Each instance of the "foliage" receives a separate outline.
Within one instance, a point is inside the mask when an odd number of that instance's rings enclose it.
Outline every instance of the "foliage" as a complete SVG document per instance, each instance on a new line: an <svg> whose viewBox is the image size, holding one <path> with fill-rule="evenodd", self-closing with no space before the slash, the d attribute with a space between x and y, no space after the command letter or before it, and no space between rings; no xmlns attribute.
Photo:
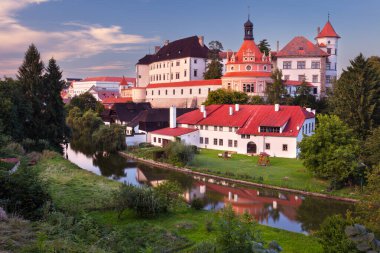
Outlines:
<svg viewBox="0 0 380 253"><path fill-rule="evenodd" d="M66 111L70 111L75 107L79 108L79 110L83 113L89 110L96 112L99 116L104 109L103 105L98 101L90 93L86 92L86 93L81 94L72 98L69 104L66 105Z"/></svg>
<svg viewBox="0 0 380 253"><path fill-rule="evenodd" d="M195 155L194 150L190 145L187 145L181 142L172 142L167 145L164 149L165 156L168 162L175 165L182 166L183 166L191 162Z"/></svg>
<svg viewBox="0 0 380 253"><path fill-rule="evenodd" d="M14 213L22 216L28 219L39 219L42 214L42 208L47 201L50 201L50 197L45 189L45 185L39 178L36 172L27 168L19 168L17 172L10 174L6 172L0 172L0 205L4 207L8 213Z"/></svg>
<svg viewBox="0 0 380 253"><path fill-rule="evenodd" d="M11 155L23 155L25 154L25 150L24 150L23 146L18 143L14 142L9 142L5 147L1 148L1 152L4 153Z"/></svg>
<svg viewBox="0 0 380 253"><path fill-rule="evenodd" d="M207 64L206 71L204 74L204 78L205 80L212 79L220 79L222 75L223 69L223 64L217 59L212 59L210 63Z"/></svg>
<svg viewBox="0 0 380 253"><path fill-rule="evenodd" d="M369 174L367 179L368 183L365 189L365 193L366 193L356 206L357 208L357 212L359 216L367 227L371 229L380 235L380 186L379 188L380 182L380 167L377 167Z"/></svg>
<svg viewBox="0 0 380 253"><path fill-rule="evenodd" d="M92 134L93 145L95 146L97 151L115 152L121 150L125 149L125 127L122 126L117 124L111 124L110 126L102 125Z"/></svg>
<svg viewBox="0 0 380 253"><path fill-rule="evenodd" d="M380 163L380 127L376 127L378 128L373 129L370 134L367 138L364 143L364 147L362 151L362 155L361 156L365 164L371 167L374 166L379 165Z"/></svg>
<svg viewBox="0 0 380 253"><path fill-rule="evenodd" d="M213 253L218 252L216 251L217 247L216 243L213 241L204 241L197 244L188 251L190 253Z"/></svg>
<svg viewBox="0 0 380 253"><path fill-rule="evenodd" d="M279 69L275 69L272 73L271 77L273 81L273 83L267 83L265 92L267 97L267 102L270 104L278 104L282 103L284 97L286 96L287 92L284 84L282 78L282 71Z"/></svg>
<svg viewBox="0 0 380 253"><path fill-rule="evenodd" d="M260 105L265 104L263 97L257 95L255 96L251 96L249 99L249 104L256 105Z"/></svg>
<svg viewBox="0 0 380 253"><path fill-rule="evenodd" d="M213 60L215 59L219 60L220 59L219 54L223 49L223 46L221 42L217 41L214 40L214 41L209 42L208 46L209 50L209 59Z"/></svg>
<svg viewBox="0 0 380 253"><path fill-rule="evenodd" d="M182 196L183 190L181 186L178 182L174 181L164 181L166 182L160 184L155 188L154 189L160 199L162 206L168 209L163 211L173 210L181 206L184 202L184 200Z"/></svg>
<svg viewBox="0 0 380 253"><path fill-rule="evenodd" d="M358 252L355 247L355 244L348 239L345 233L345 228L348 226L353 225L353 221L352 218L345 219L340 215L336 215L326 218L321 225L321 227L317 234L318 239L323 248L325 253L345 252L350 253Z"/></svg>
<svg viewBox="0 0 380 253"><path fill-rule="evenodd" d="M203 208L205 205L205 201L203 199L199 198L194 198L191 202L190 204L192 208L196 209L194 210L199 210L203 209Z"/></svg>
<svg viewBox="0 0 380 253"><path fill-rule="evenodd" d="M218 104L247 104L249 99L248 95L244 92L232 91L224 89L217 89L217 90L209 92L207 99L205 102L205 105Z"/></svg>
<svg viewBox="0 0 380 253"><path fill-rule="evenodd" d="M374 234L367 231L367 229L363 226L359 224L354 224L354 225L346 227L345 232L346 234L352 242L356 244L356 248L361 252L366 252L371 253L380 252L380 240L376 239Z"/></svg>
<svg viewBox="0 0 380 253"><path fill-rule="evenodd" d="M357 139L353 135L352 130L335 115L318 115L317 118L319 125L316 129L315 134L304 138L300 144L301 152L300 156L303 161L304 166L315 175L318 177L331 180L331 188L338 188L351 177L355 176L354 173L359 164L357 160L359 153L359 147Z"/></svg>
<svg viewBox="0 0 380 253"><path fill-rule="evenodd" d="M101 119L94 111L90 110L86 111L83 114L82 112L78 107L74 107L74 108L70 110L67 118L66 119L67 124L72 130L74 139L75 138L81 138L86 140L91 143L93 133L104 123Z"/></svg>
<svg viewBox="0 0 380 253"><path fill-rule="evenodd" d="M258 45L257 45L262 53L266 52L264 53L267 55L268 55L271 49L270 50L270 46L267 40L268 39L264 39L260 41Z"/></svg>
<svg viewBox="0 0 380 253"><path fill-rule="evenodd" d="M380 95L380 76L377 70L373 68L373 64L370 64L368 60L361 54L354 59L350 61L351 65L345 70L343 72L340 78L334 83L333 90L333 95L330 100L331 108L333 108L333 112L337 115L354 130L354 132L359 138L364 139L374 127L380 126L380 105L379 101Z"/></svg>
<svg viewBox="0 0 380 253"><path fill-rule="evenodd" d="M247 252L251 252L253 242L261 242L260 234L256 227L256 224L251 217L247 213L241 216L237 216L234 212L230 204L220 212L220 216L218 222L218 228L216 240L221 252L236 252L240 253Z"/></svg>
<svg viewBox="0 0 380 253"><path fill-rule="evenodd" d="M297 90L296 95L293 100L291 104L309 108L316 108L318 103L316 98L315 96L311 94L311 89L308 85L306 81L304 80Z"/></svg>

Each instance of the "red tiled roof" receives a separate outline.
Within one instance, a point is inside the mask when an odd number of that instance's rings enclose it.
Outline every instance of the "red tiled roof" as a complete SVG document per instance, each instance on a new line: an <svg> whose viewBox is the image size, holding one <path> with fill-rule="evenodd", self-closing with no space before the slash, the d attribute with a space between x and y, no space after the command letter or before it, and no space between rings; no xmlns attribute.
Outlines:
<svg viewBox="0 0 380 253"><path fill-rule="evenodd" d="M317 36L316 38L331 37L340 38L340 37L335 31L333 27L330 22L331 21L327 21L327 22L321 31Z"/></svg>
<svg viewBox="0 0 380 253"><path fill-rule="evenodd" d="M164 83L148 84L147 88L153 88L172 87L179 87L194 86L198 86L217 85L221 85L222 83L221 79L211 79L207 80L203 80L189 81L178 82Z"/></svg>
<svg viewBox="0 0 380 253"><path fill-rule="evenodd" d="M127 85L131 83L135 84L136 83L136 79L134 78L124 77L123 75L121 82L120 80L120 85Z"/></svg>
<svg viewBox="0 0 380 253"><path fill-rule="evenodd" d="M198 129L182 128L181 127L171 128L167 127L169 128L165 128L157 130L151 132L152 134L156 134L170 136L175 136L173 137L181 136L185 134L192 133L190 132L198 131Z"/></svg>
<svg viewBox="0 0 380 253"><path fill-rule="evenodd" d="M284 47L284 48L277 53L277 57L314 57L326 56L330 55L328 54L321 49L303 36L298 36L294 38Z"/></svg>
<svg viewBox="0 0 380 253"><path fill-rule="evenodd" d="M123 77L113 77L105 76L102 76L98 77L88 77L78 82L95 81L112 82L117 82L119 83L123 81L123 78L125 78L127 82L131 82L136 83L135 78Z"/></svg>
<svg viewBox="0 0 380 253"><path fill-rule="evenodd" d="M241 71L239 72L228 72L223 75L223 77L269 77L271 76L271 72L267 72L251 71Z"/></svg>
<svg viewBox="0 0 380 253"><path fill-rule="evenodd" d="M119 103L124 103L132 101L132 98L130 97L106 97L108 98L104 98L101 102L104 104L109 104L114 103L112 104Z"/></svg>
<svg viewBox="0 0 380 253"><path fill-rule="evenodd" d="M203 114L198 110L187 113L177 118L177 123L181 124L200 125L222 126L233 127L239 127L238 134L246 134L272 136L286 136L293 137L298 135L300 129L297 130L297 126L301 127L305 119L311 118L315 117L313 113L306 111L306 109L299 106L280 106L280 109L277 113L274 109L275 105L240 105L239 111L235 112L235 105L211 105L206 107L207 114L206 118L203 118ZM279 127L287 123L282 133L263 133L258 130L260 126L275 126ZM229 106L233 106L233 115L229 115Z"/></svg>
<svg viewBox="0 0 380 253"><path fill-rule="evenodd" d="M298 86L302 85L303 82L302 81L290 80L285 80L284 83L284 85L289 86ZM307 86L313 86L310 82L306 82Z"/></svg>
<svg viewBox="0 0 380 253"><path fill-rule="evenodd" d="M219 57L222 59L226 59L228 54L228 57L232 57L230 56L234 53L236 56L237 52L230 52L224 51L226 52L222 51L224 52L219 52Z"/></svg>
<svg viewBox="0 0 380 253"><path fill-rule="evenodd" d="M249 50L253 53L254 53L256 60L257 58L260 62L262 58L262 54L258 47L255 43L254 40L244 40L239 50L235 56L235 63L238 63L243 62L243 53L244 53Z"/></svg>

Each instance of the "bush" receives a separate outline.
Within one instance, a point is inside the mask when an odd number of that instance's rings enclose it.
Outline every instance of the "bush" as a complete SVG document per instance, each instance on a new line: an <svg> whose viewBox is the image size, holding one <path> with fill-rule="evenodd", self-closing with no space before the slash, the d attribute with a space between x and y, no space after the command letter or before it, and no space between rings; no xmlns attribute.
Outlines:
<svg viewBox="0 0 380 253"><path fill-rule="evenodd" d="M57 157L59 154L53 151L48 150L44 150L42 153L42 158L47 159L51 159Z"/></svg>
<svg viewBox="0 0 380 253"><path fill-rule="evenodd" d="M23 155L25 154L25 150L24 150L23 146L18 143L14 142L12 142L7 145L6 146L2 151L3 152L12 155Z"/></svg>
<svg viewBox="0 0 380 253"><path fill-rule="evenodd" d="M125 127L117 124L111 124L110 126L102 125L92 134L93 145L95 146L97 151L104 151L112 153L117 151L122 150L125 148Z"/></svg>
<svg viewBox="0 0 380 253"><path fill-rule="evenodd" d="M197 244L193 247L192 247L190 251L187 252L191 253L212 253L216 252L216 250L217 246L215 242L209 241L205 241Z"/></svg>
<svg viewBox="0 0 380 253"><path fill-rule="evenodd" d="M157 194L160 200L161 205L164 210L162 211L164 211L172 210L180 206L184 203L184 200L182 196L183 192L183 191L179 183L175 181L167 181L157 186L154 190Z"/></svg>
<svg viewBox="0 0 380 253"><path fill-rule="evenodd" d="M33 152L29 153L25 156L27 157L29 161L37 162L41 159L42 155L41 153L37 152Z"/></svg>
<svg viewBox="0 0 380 253"><path fill-rule="evenodd" d="M150 143L144 142L142 143L141 143L138 145L140 149L141 148L145 148L152 147L154 146Z"/></svg>
<svg viewBox="0 0 380 253"><path fill-rule="evenodd" d="M200 210L203 209L204 205L205 206L204 200L200 198L196 198L192 200L190 204L192 208L196 210Z"/></svg>
<svg viewBox="0 0 380 253"><path fill-rule="evenodd" d="M325 219L316 235L317 235L318 240L322 246L325 253L345 252L349 253L358 252L353 242L349 240L345 233L346 226L350 226L353 222L348 219L344 219L341 215L335 215Z"/></svg>
<svg viewBox="0 0 380 253"><path fill-rule="evenodd" d="M192 147L188 145L186 145L181 142L171 142L164 148L166 159L167 157L168 162L174 164L174 165L183 166L189 163L194 157L194 151Z"/></svg>
<svg viewBox="0 0 380 253"><path fill-rule="evenodd" d="M51 200L50 197L45 190L47 188L40 180L36 172L27 168L20 168L17 172L12 174L0 172L0 205L3 206L8 213L13 213L18 214L27 219L35 220L42 217L42 209L45 203Z"/></svg>
<svg viewBox="0 0 380 253"><path fill-rule="evenodd" d="M154 161L158 161L163 159L165 154L166 153L162 150L153 150L152 153L152 158Z"/></svg>

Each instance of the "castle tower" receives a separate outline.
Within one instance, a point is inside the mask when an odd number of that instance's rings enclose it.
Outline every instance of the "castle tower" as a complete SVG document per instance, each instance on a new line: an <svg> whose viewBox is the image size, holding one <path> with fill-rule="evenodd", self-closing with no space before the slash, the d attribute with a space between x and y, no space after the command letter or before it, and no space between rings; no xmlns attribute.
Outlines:
<svg viewBox="0 0 380 253"><path fill-rule="evenodd" d="M244 27L245 33L244 40L254 40L253 35L253 24L250 20L249 17L246 23L245 21Z"/></svg>
<svg viewBox="0 0 380 253"><path fill-rule="evenodd" d="M337 77L337 65L338 45L338 41L341 37L336 33L329 19L321 31L320 32L318 28L318 33L316 39L318 46L324 51L330 55L327 57L326 66L326 70L325 74L326 78L326 87L330 89L332 83Z"/></svg>

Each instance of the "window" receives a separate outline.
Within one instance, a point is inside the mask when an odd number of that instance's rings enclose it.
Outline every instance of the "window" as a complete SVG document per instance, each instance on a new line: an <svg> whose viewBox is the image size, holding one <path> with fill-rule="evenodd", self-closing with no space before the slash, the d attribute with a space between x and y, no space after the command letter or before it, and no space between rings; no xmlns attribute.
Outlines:
<svg viewBox="0 0 380 253"><path fill-rule="evenodd" d="M284 75L284 80L289 80L290 79L290 75Z"/></svg>
<svg viewBox="0 0 380 253"><path fill-rule="evenodd" d="M200 125L200 129L203 130L203 125Z"/></svg>
<svg viewBox="0 0 380 253"><path fill-rule="evenodd" d="M158 143L161 143L162 139L160 138L158 138Z"/></svg>
<svg viewBox="0 0 380 253"><path fill-rule="evenodd" d="M163 80L165 80L165 74L163 74Z"/></svg>
<svg viewBox="0 0 380 253"><path fill-rule="evenodd" d="M314 69L320 69L320 62L318 61L312 61L311 64L311 68Z"/></svg>
<svg viewBox="0 0 380 253"><path fill-rule="evenodd" d="M331 83L331 76L330 75L326 75L326 83Z"/></svg>
<svg viewBox="0 0 380 253"><path fill-rule="evenodd" d="M208 130L208 126L205 126L205 130Z"/></svg>
<svg viewBox="0 0 380 253"><path fill-rule="evenodd" d="M213 144L216 145L218 144L218 139L214 138L213 140Z"/></svg>
<svg viewBox="0 0 380 253"><path fill-rule="evenodd" d="M183 95L183 89L181 89L181 95Z"/></svg>
<svg viewBox="0 0 380 253"><path fill-rule="evenodd" d="M326 64L326 70L331 70L331 64L332 63L328 62Z"/></svg>
<svg viewBox="0 0 380 253"><path fill-rule="evenodd" d="M247 71L249 71L253 68L249 65L247 65L246 68Z"/></svg>
<svg viewBox="0 0 380 253"><path fill-rule="evenodd" d="M168 95L168 90L165 90L165 95Z"/></svg>
<svg viewBox="0 0 380 253"><path fill-rule="evenodd" d="M176 66L180 66L180 62L178 60L176 63Z"/></svg>
<svg viewBox="0 0 380 253"><path fill-rule="evenodd" d="M194 64L197 64L197 59L194 59Z"/></svg>
<svg viewBox="0 0 380 253"><path fill-rule="evenodd" d="M179 79L180 77L180 73L178 71L176 74L176 79Z"/></svg>
<svg viewBox="0 0 380 253"><path fill-rule="evenodd" d="M209 138L207 136L205 139L205 143L206 145L209 144Z"/></svg>
<svg viewBox="0 0 380 253"><path fill-rule="evenodd" d="M318 81L318 75L313 75L312 77L312 81L313 83L317 83Z"/></svg>
<svg viewBox="0 0 380 253"><path fill-rule="evenodd" d="M267 70L267 66L265 64L263 69L264 69L265 72Z"/></svg>
<svg viewBox="0 0 380 253"><path fill-rule="evenodd" d="M231 83L228 83L227 88L229 90L231 90Z"/></svg>
<svg viewBox="0 0 380 253"><path fill-rule="evenodd" d="M283 64L283 69L291 69L291 61L284 61Z"/></svg>
<svg viewBox="0 0 380 253"><path fill-rule="evenodd" d="M219 131L223 131L223 126L219 126Z"/></svg>
<svg viewBox="0 0 380 253"><path fill-rule="evenodd" d="M327 48L327 53L330 54L331 54L331 48Z"/></svg>
<svg viewBox="0 0 380 253"><path fill-rule="evenodd" d="M214 131L217 131L217 126L214 126Z"/></svg>
<svg viewBox="0 0 380 253"><path fill-rule="evenodd" d="M171 80L173 80L173 73L171 73L170 76L171 76Z"/></svg>
<svg viewBox="0 0 380 253"><path fill-rule="evenodd" d="M203 137L200 137L200 144L203 144Z"/></svg>
<svg viewBox="0 0 380 253"><path fill-rule="evenodd" d="M160 95L160 90L158 90L158 95Z"/></svg>
<svg viewBox="0 0 380 253"><path fill-rule="evenodd" d="M298 77L298 81L302 81L300 82L305 81L305 75L299 75Z"/></svg>
<svg viewBox="0 0 380 253"><path fill-rule="evenodd" d="M199 88L198 93L201 94L201 88Z"/></svg>
<svg viewBox="0 0 380 253"><path fill-rule="evenodd" d="M232 140L228 140L228 147L232 147L233 145L233 141Z"/></svg>
<svg viewBox="0 0 380 253"><path fill-rule="evenodd" d="M173 89L173 95L175 95L175 89Z"/></svg>
<svg viewBox="0 0 380 253"><path fill-rule="evenodd" d="M282 149L284 151L288 151L288 145L287 144L283 144Z"/></svg>
<svg viewBox="0 0 380 253"><path fill-rule="evenodd" d="M197 69L194 69L194 77L197 77L198 72Z"/></svg>
<svg viewBox="0 0 380 253"><path fill-rule="evenodd" d="M250 135L248 135L242 134L241 137L243 139L250 139Z"/></svg>
<svg viewBox="0 0 380 253"><path fill-rule="evenodd" d="M184 61L185 65L187 62L186 58Z"/></svg>
<svg viewBox="0 0 380 253"><path fill-rule="evenodd" d="M314 87L313 90L313 94L316 95L318 91L316 87Z"/></svg>
<svg viewBox="0 0 380 253"><path fill-rule="evenodd" d="M235 69L234 68L232 65L230 68L231 71Z"/></svg>
<svg viewBox="0 0 380 253"><path fill-rule="evenodd" d="M191 96L192 92L192 89L189 89L189 93Z"/></svg>
<svg viewBox="0 0 380 253"><path fill-rule="evenodd" d="M154 91L152 89L151 94L152 95L154 95Z"/></svg>
<svg viewBox="0 0 380 253"><path fill-rule="evenodd" d="M254 84L243 84L243 92L252 93L254 92Z"/></svg>
<svg viewBox="0 0 380 253"><path fill-rule="evenodd" d="M234 140L234 147L237 147L238 145L238 144L237 140Z"/></svg>
<svg viewBox="0 0 380 253"><path fill-rule="evenodd" d="M219 146L223 146L223 139L219 139Z"/></svg>
<svg viewBox="0 0 380 253"><path fill-rule="evenodd" d="M239 127L235 127L234 130L234 132L237 132L238 128Z"/></svg>
<svg viewBox="0 0 380 253"><path fill-rule="evenodd" d="M184 77L188 76L187 75L187 70L184 70Z"/></svg>
<svg viewBox="0 0 380 253"><path fill-rule="evenodd" d="M154 137L153 140L153 142L156 142L156 137Z"/></svg>
<svg viewBox="0 0 380 253"><path fill-rule="evenodd" d="M232 132L232 127L229 127L229 132Z"/></svg>
<svg viewBox="0 0 380 253"><path fill-rule="evenodd" d="M265 148L268 150L270 150L270 143L265 143Z"/></svg>
<svg viewBox="0 0 380 253"><path fill-rule="evenodd" d="M260 126L260 132L268 132L273 133L271 132L278 133L280 132L280 127L274 127Z"/></svg>
<svg viewBox="0 0 380 253"><path fill-rule="evenodd" d="M305 69L305 61L297 61L297 69Z"/></svg>

